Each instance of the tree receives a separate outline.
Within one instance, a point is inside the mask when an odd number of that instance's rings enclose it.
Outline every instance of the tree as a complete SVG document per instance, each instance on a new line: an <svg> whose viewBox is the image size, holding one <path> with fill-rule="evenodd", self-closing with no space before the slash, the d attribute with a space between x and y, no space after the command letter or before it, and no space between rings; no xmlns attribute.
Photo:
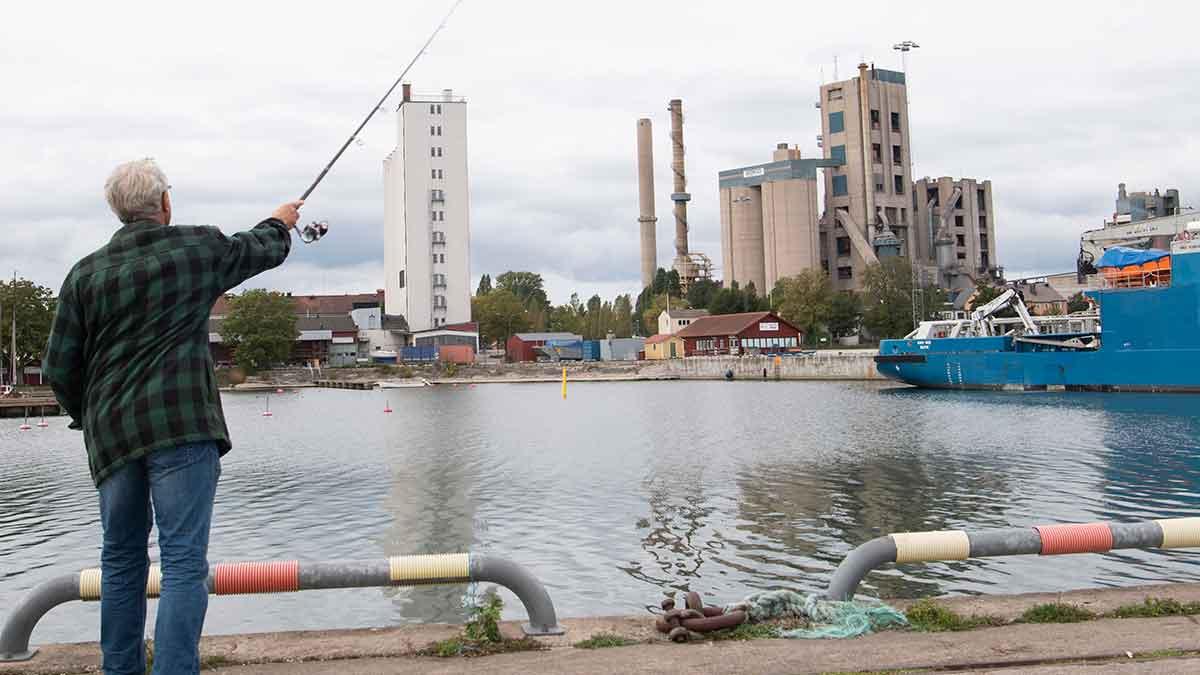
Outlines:
<svg viewBox="0 0 1200 675"><path fill-rule="evenodd" d="M807 338L815 339L823 326L830 320L834 295L829 277L820 270L806 270L800 274L780 279L771 293L772 304L781 317L790 322L802 331Z"/></svg>
<svg viewBox="0 0 1200 675"><path fill-rule="evenodd" d="M738 313L742 311L743 301L742 293L737 282L733 281L728 288L723 288L715 294L713 296L708 307L710 314L714 315Z"/></svg>
<svg viewBox="0 0 1200 675"><path fill-rule="evenodd" d="M1067 306L1067 312L1070 313L1083 312L1087 311L1091 308L1092 304L1090 300L1080 292L1073 295L1068 299Z"/></svg>
<svg viewBox="0 0 1200 675"><path fill-rule="evenodd" d="M19 278L6 282L0 281L0 358L5 369L12 363L12 332L14 313L16 320L16 357L18 370L40 359L44 354L54 316L56 305L51 289L38 285L28 279Z"/></svg>
<svg viewBox="0 0 1200 675"><path fill-rule="evenodd" d="M544 309L549 307L549 301L544 289L542 276L533 272L521 271L507 271L496 278L496 290L507 290L517 297L524 307L531 309Z"/></svg>
<svg viewBox="0 0 1200 675"><path fill-rule="evenodd" d="M720 285L711 279L698 279L691 284L688 290L686 297L688 304L692 307L708 307L710 304L714 295L720 290Z"/></svg>
<svg viewBox="0 0 1200 675"><path fill-rule="evenodd" d="M476 296L481 296L486 295L493 290L491 277L487 274L483 274L481 278L476 292Z"/></svg>
<svg viewBox="0 0 1200 675"><path fill-rule="evenodd" d="M878 339L902 337L913 329L912 300L913 281L911 263L904 257L888 257L865 268L862 294L863 308L863 325L872 336Z"/></svg>
<svg viewBox="0 0 1200 675"><path fill-rule="evenodd" d="M658 295L667 292L668 286L668 281L667 270L658 267L651 287L653 295Z"/></svg>
<svg viewBox="0 0 1200 675"><path fill-rule="evenodd" d="M857 334L861 320L862 304L860 297L856 293L848 291L834 293L831 303L830 312L827 325L831 334L834 338Z"/></svg>
<svg viewBox="0 0 1200 675"><path fill-rule="evenodd" d="M292 300L282 293L260 289L251 289L229 299L229 311L219 327L223 340L233 348L235 363L249 373L287 360L297 337L296 318Z"/></svg>
<svg viewBox="0 0 1200 675"><path fill-rule="evenodd" d="M682 292L680 275L677 270L673 269L667 273L667 287L666 291L673 297L678 297L682 298Z"/></svg>
<svg viewBox="0 0 1200 675"><path fill-rule="evenodd" d="M632 305L630 297L627 293L616 297L613 303L613 325L612 329L617 338L627 338L631 336L633 328L632 317Z"/></svg>
<svg viewBox="0 0 1200 675"><path fill-rule="evenodd" d="M512 334L530 329L531 321L520 298L501 284L502 286L483 296L477 296L472 303L472 317L479 325L482 340L487 344L505 343Z"/></svg>

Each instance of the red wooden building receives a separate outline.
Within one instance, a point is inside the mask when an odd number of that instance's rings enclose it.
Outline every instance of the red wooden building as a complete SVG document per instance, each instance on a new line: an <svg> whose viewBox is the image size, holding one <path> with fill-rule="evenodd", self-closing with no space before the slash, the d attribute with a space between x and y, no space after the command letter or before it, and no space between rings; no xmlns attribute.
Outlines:
<svg viewBox="0 0 1200 675"><path fill-rule="evenodd" d="M701 317L675 334L684 340L684 356L735 355L762 353L777 353L799 348L803 342L803 335L800 330L770 311L753 312Z"/></svg>

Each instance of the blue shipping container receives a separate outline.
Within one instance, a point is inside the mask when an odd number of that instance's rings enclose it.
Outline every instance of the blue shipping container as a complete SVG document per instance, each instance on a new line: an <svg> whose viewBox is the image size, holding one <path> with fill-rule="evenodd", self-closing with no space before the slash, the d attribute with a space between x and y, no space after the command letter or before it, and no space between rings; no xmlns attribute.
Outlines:
<svg viewBox="0 0 1200 675"><path fill-rule="evenodd" d="M594 361L600 360L601 356L601 352L600 341L596 340L587 340L583 342L583 360Z"/></svg>
<svg viewBox="0 0 1200 675"><path fill-rule="evenodd" d="M438 356L437 345L423 345L421 346L405 347L401 348L400 360L407 362L428 362L437 360Z"/></svg>

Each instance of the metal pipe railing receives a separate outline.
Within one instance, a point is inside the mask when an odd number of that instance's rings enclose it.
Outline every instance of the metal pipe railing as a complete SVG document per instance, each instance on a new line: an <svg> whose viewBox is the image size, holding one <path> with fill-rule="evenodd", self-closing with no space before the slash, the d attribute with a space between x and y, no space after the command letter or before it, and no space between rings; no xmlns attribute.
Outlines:
<svg viewBox="0 0 1200 675"><path fill-rule="evenodd" d="M488 582L504 586L513 592L524 606L530 622L521 625L524 633L531 636L560 635L566 631L558 624L555 608L544 586L520 565L500 557L460 554L396 556L381 560L353 560L322 562L277 561L221 563L211 565L206 585L212 595L292 592L308 590ZM95 601L101 598L101 572L99 568L91 568L52 579L37 586L16 606L0 631L0 662L23 661L32 658L36 651L29 646L30 637L39 620L54 607L76 600ZM147 596L154 599L160 595L162 579L161 567L157 564L150 567L147 583Z"/></svg>
<svg viewBox="0 0 1200 675"><path fill-rule="evenodd" d="M1200 518L1179 518L1131 523L1110 523L1062 524L972 532L958 530L891 534L868 541L850 552L835 571L825 594L828 599L851 600L866 574L886 563L932 562L1007 555L1052 555L1082 553L1101 553L1116 549L1143 548L1200 548Z"/></svg>

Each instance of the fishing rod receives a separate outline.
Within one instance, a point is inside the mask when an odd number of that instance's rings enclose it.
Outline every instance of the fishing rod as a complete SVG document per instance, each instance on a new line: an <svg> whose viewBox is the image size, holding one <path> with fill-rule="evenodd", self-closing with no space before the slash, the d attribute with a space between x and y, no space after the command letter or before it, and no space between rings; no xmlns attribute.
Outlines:
<svg viewBox="0 0 1200 675"><path fill-rule="evenodd" d="M463 0L456 0L438 25L380 100L371 110L316 178L300 197L301 201L306 200L367 124L381 108L396 88L446 25L450 18ZM315 242L325 235L328 230L328 223L324 221L318 221L305 226L301 232L301 239L306 243Z"/></svg>

